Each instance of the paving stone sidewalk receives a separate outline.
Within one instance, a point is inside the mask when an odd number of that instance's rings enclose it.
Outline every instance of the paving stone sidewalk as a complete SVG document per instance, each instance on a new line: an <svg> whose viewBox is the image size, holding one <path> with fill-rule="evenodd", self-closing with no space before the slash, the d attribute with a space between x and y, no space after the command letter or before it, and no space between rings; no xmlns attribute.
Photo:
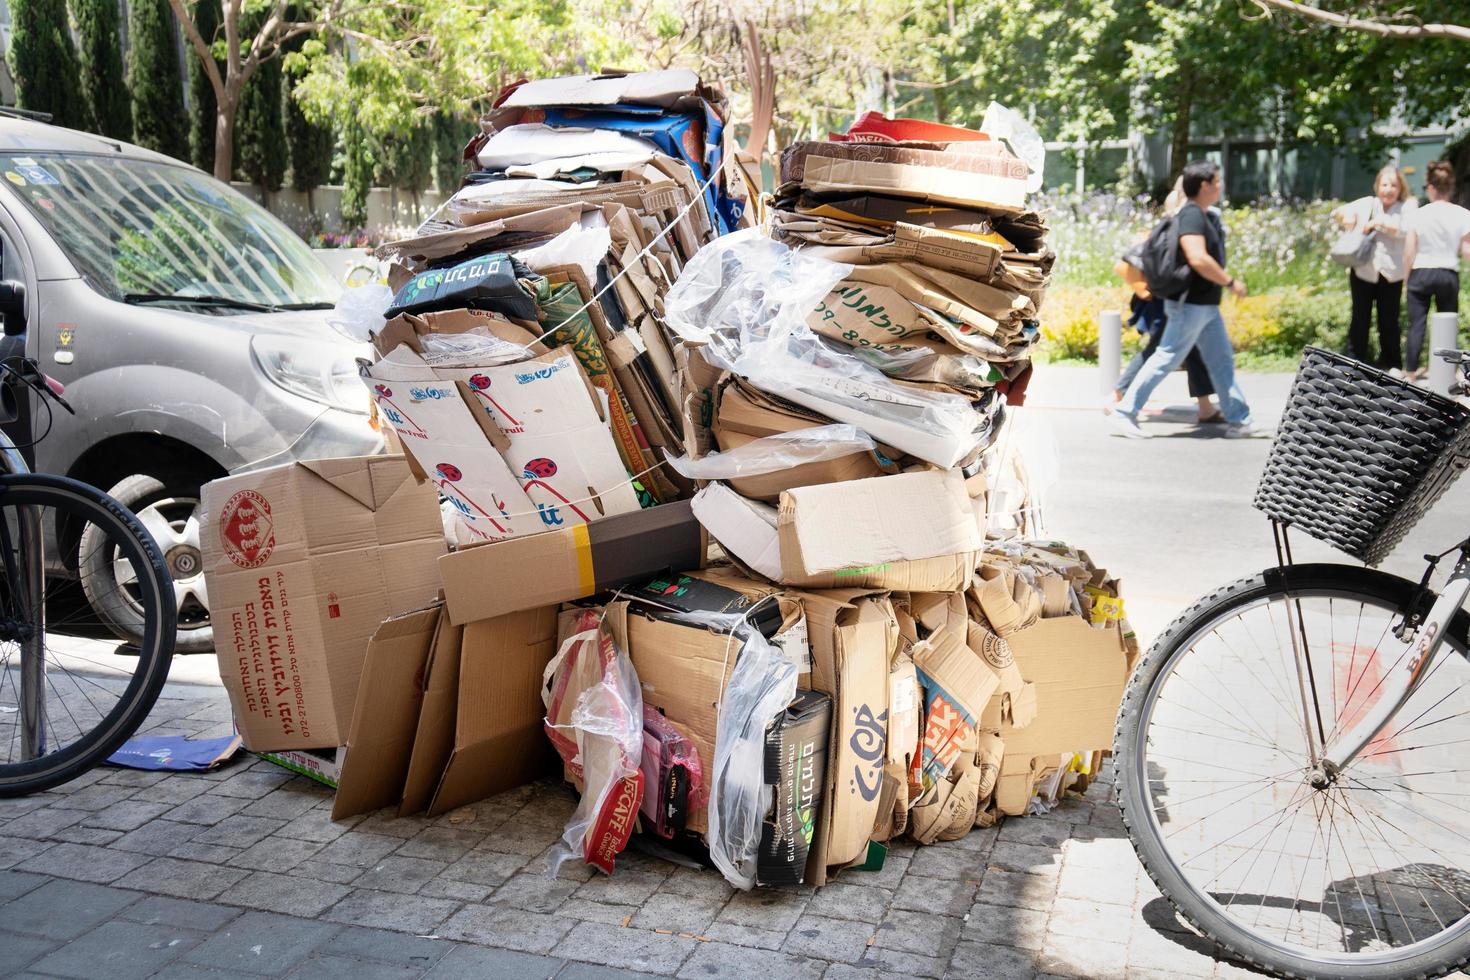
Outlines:
<svg viewBox="0 0 1470 980"><path fill-rule="evenodd" d="M828 888L739 893L714 871L689 869L638 851L623 855L612 878L567 866L555 882L544 878L546 855L575 804L571 792L550 782L529 786L434 819L394 819L389 811L333 823L328 789L243 753L233 765L208 774L167 774L101 768L51 793L0 802L0 928L0 974L108 979L271 976L381 978L676 976L682 978L770 976L832 980L931 977L1227 977L1248 972L1212 959L1208 945L1184 930L1138 867L1105 783L1045 816L1017 819L951 843L922 848L897 843L881 872L848 872ZM150 733L209 737L228 730L228 703L218 688L170 684L150 720Z"/></svg>

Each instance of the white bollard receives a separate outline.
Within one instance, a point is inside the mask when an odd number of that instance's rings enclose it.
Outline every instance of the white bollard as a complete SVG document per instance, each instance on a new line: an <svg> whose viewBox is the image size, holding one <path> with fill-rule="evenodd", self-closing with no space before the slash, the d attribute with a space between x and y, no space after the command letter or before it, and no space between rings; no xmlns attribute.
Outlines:
<svg viewBox="0 0 1470 980"><path fill-rule="evenodd" d="M1121 313L1116 310L1104 310L1099 313L1098 324L1098 355L1100 394L1107 395L1112 392L1121 374L1121 353L1122 319Z"/></svg>
<svg viewBox="0 0 1470 980"><path fill-rule="evenodd" d="M1451 312L1436 312L1430 316L1429 333L1428 372L1428 388L1441 394L1448 394L1450 387L1456 380L1456 366L1434 355L1434 351L1447 348L1452 349L1457 347L1458 314Z"/></svg>

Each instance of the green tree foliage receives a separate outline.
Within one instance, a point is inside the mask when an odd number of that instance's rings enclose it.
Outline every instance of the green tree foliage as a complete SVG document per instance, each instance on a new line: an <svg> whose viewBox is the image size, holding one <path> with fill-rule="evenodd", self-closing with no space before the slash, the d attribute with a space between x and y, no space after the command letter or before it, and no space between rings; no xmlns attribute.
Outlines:
<svg viewBox="0 0 1470 980"><path fill-rule="evenodd" d="M10 0L10 11L12 22L8 59L11 75L15 80L17 106L50 113L55 123L74 128L85 128L89 117L80 96L77 59L68 26L65 0Z"/></svg>
<svg viewBox="0 0 1470 980"><path fill-rule="evenodd" d="M344 129L345 164L343 178L343 189L340 207L341 221L344 230L364 228L367 222L367 199L372 186L375 162L369 135L355 116L350 116Z"/></svg>
<svg viewBox="0 0 1470 980"><path fill-rule="evenodd" d="M451 113L440 111L432 116L435 186L443 194L450 194L459 187L467 168L462 156L464 146L479 128L473 120L460 118Z"/></svg>
<svg viewBox="0 0 1470 980"><path fill-rule="evenodd" d="M189 135L191 159L195 166L208 172L214 172L216 130L218 106L214 88L196 52L188 57L189 69L188 73L190 97ZM194 23L203 39L212 47L220 40L222 12L220 0L196 0L192 13ZM216 58L216 64L223 64Z"/></svg>
<svg viewBox="0 0 1470 980"><path fill-rule="evenodd" d="M289 161L291 186L310 195L313 189L328 182L332 166L335 135L330 124L309 119L293 91L299 79L300 66L298 61L294 72L289 70L285 74L285 122ZM299 52L305 41L304 37L289 39L283 46L284 53Z"/></svg>
<svg viewBox="0 0 1470 980"><path fill-rule="evenodd" d="M119 15L116 0L72 0L72 11L80 41L79 55L81 88L83 104L91 110L93 131L116 139L130 140L132 135L132 118L127 89L122 82L124 75L119 28Z"/></svg>
<svg viewBox="0 0 1470 980"><path fill-rule="evenodd" d="M433 133L429 119L418 122L396 138L385 143L384 152L379 162L377 177L381 183L403 190L414 195L420 194L429 187L433 176Z"/></svg>
<svg viewBox="0 0 1470 980"><path fill-rule="evenodd" d="M189 159L189 146L183 97L182 71L175 39L173 19L165 0L133 0L128 8L129 23L128 82L132 98L135 141L143 146L179 159Z"/></svg>
<svg viewBox="0 0 1470 980"><path fill-rule="evenodd" d="M288 156L282 90L282 65L277 59L264 63L244 87L239 114L236 121L236 154L237 168L243 177L268 192L279 190L283 184L287 168Z"/></svg>

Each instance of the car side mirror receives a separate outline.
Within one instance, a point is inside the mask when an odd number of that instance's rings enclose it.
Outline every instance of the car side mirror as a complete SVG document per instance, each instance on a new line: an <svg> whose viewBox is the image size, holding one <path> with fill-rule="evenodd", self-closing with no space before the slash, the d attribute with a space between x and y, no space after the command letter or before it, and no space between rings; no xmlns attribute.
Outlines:
<svg viewBox="0 0 1470 980"><path fill-rule="evenodd" d="M0 284L0 314L3 318L5 336L20 336L25 334L27 326L26 317L26 289L23 283L12 280L2 280Z"/></svg>

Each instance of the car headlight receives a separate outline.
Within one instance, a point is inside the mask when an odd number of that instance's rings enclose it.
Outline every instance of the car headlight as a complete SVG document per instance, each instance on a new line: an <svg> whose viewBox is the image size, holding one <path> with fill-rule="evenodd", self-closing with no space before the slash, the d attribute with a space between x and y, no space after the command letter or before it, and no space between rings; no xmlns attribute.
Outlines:
<svg viewBox="0 0 1470 980"><path fill-rule="evenodd" d="M259 335L252 338L251 346L256 362L268 378L283 389L316 402L351 413L367 415L370 405L353 354L340 348L305 342L298 339Z"/></svg>

